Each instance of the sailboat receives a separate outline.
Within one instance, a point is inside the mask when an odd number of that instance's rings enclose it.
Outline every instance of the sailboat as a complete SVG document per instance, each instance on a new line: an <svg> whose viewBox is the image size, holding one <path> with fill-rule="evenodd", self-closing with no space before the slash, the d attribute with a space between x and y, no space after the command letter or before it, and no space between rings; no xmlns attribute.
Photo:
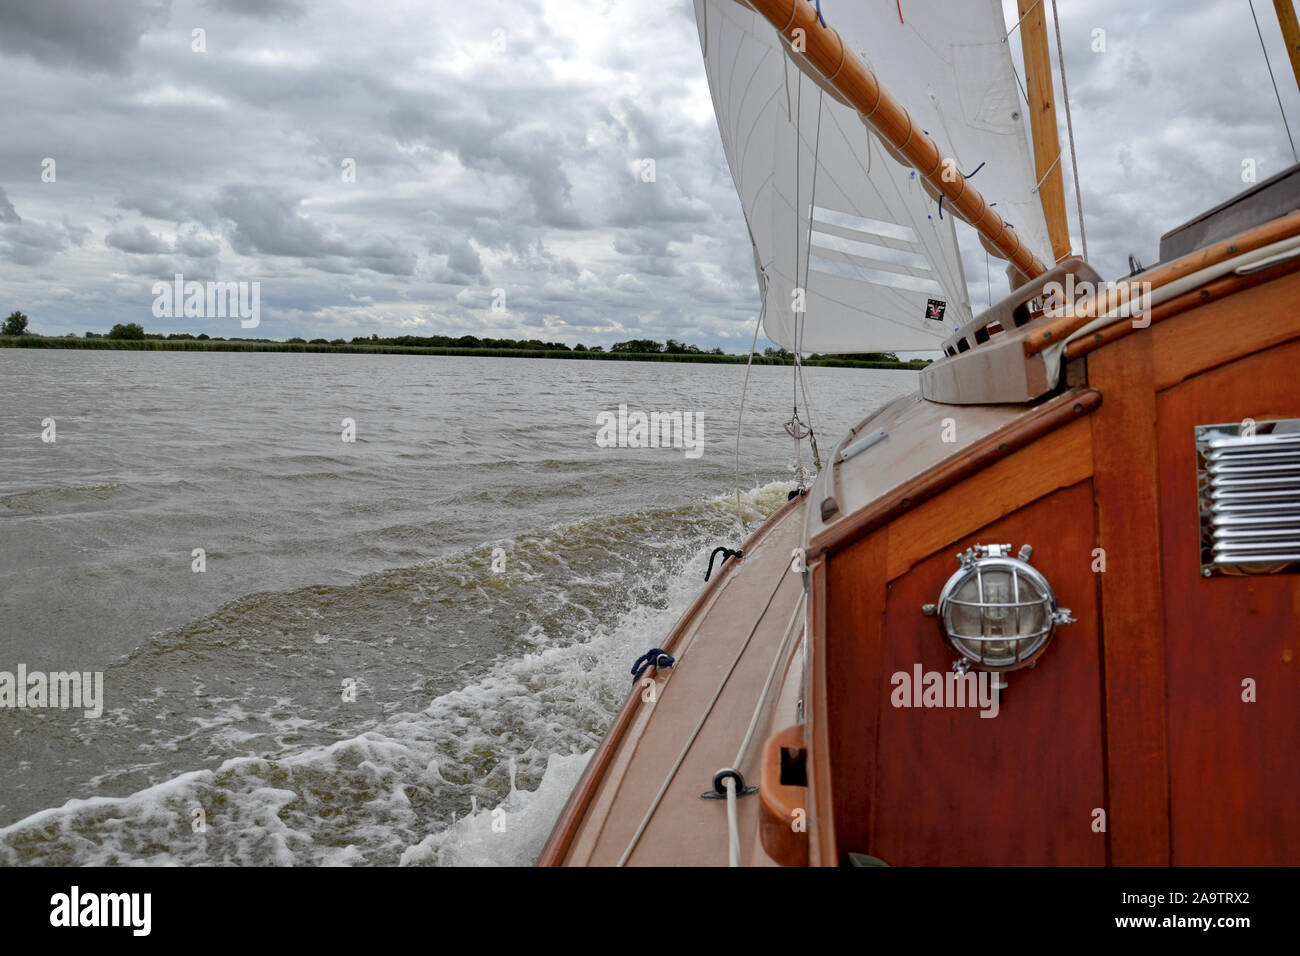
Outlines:
<svg viewBox="0 0 1300 956"><path fill-rule="evenodd" d="M569 799L540 858L541 865L1269 865L1300 859L1300 826L1296 826L1300 565L1300 309L1300 166L1287 170L1163 235L1157 263L1106 282L1071 246L1044 0L1020 0L1011 26L999 2L810 4L807 0L694 0L700 43L724 149L749 228L766 336L793 353L937 350L943 357L921 371L919 391L865 414L820 461L814 478L743 541L721 543L721 565L669 634L637 662L628 698ZM959 252L965 234L1006 270L1008 294L975 313ZM1022 47L1024 87L1009 48ZM809 437L796 407L791 434Z"/></svg>

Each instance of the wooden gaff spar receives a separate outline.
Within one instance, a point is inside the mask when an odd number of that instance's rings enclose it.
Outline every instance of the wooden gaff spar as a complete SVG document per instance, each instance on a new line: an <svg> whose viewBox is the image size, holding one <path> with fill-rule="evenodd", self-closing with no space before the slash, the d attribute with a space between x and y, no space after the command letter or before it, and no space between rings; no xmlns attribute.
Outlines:
<svg viewBox="0 0 1300 956"><path fill-rule="evenodd" d="M1031 279L1047 271L1045 266L1020 240L1017 235L961 173L945 175L945 170L956 170L955 164L944 156L933 139L914 124L906 108L895 99L857 55L844 44L835 29L822 26L815 8L805 0L749 0L749 5L771 23L793 51L819 73L822 79L857 109L866 123L886 142L895 148L965 219L1025 277Z"/></svg>

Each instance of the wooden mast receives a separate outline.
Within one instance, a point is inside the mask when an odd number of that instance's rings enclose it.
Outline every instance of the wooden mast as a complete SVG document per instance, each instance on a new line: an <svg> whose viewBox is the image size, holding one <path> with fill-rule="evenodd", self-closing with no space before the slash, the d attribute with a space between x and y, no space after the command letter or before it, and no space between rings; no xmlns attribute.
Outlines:
<svg viewBox="0 0 1300 956"><path fill-rule="evenodd" d="M1020 31L1025 69L1036 174L1040 182L1039 195L1055 259L1058 263L1070 256L1071 250L1061 165L1062 160L1055 108L1053 82L1043 0L1018 0Z"/></svg>
<svg viewBox="0 0 1300 956"><path fill-rule="evenodd" d="M1292 0L1274 0L1274 7L1286 45L1289 58L1298 87L1300 87L1300 23L1298 23Z"/></svg>
<svg viewBox="0 0 1300 956"><path fill-rule="evenodd" d="M943 156L934 140L915 125L906 109L882 86L873 72L842 42L836 30L820 24L817 12L806 0L749 0L749 5L767 19L794 50L838 95L858 110L866 123L887 143L893 146L979 233L1028 279L1045 273L1046 267L1020 240L1017 235L960 172L945 176L946 170L956 170L955 163Z"/></svg>

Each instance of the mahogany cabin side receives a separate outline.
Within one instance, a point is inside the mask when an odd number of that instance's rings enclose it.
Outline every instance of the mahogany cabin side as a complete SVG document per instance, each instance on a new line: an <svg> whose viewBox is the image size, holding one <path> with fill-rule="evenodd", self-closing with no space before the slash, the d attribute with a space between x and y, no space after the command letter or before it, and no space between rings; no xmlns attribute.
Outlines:
<svg viewBox="0 0 1300 956"><path fill-rule="evenodd" d="M808 551L812 610L804 723L770 739L764 767L806 765L806 773L764 772L764 846L778 862L836 865L864 853L893 865L1262 865L1292 863L1300 857L1300 829L1294 822L1300 706L1297 667L1300 578L1293 563L1283 573L1203 574L1196 426L1300 419L1299 257L1270 253L1300 236L1300 214L1291 213L1194 251L1149 272L1166 297L1149 312L1149 328L1123 318L1068 342L1065 380L1054 393L1021 405L943 404L914 396L877 411L840 448L867 447L824 471L810 492ZM982 718L978 709L893 707L891 674L950 670L955 655L922 605L934 602L969 546L1032 544L1032 561L1076 620L1061 627L1033 667L1009 672L996 719ZM1082 321L1039 319L1007 341L1027 362L1083 325ZM786 832L791 808L808 808L808 839ZM1259 262L1217 275L1215 267L1253 249Z"/></svg>

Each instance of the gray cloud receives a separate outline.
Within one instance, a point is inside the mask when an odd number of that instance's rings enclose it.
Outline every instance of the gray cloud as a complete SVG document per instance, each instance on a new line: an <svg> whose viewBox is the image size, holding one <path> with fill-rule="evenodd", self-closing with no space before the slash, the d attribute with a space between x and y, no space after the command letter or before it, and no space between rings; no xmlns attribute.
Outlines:
<svg viewBox="0 0 1300 956"><path fill-rule="evenodd" d="M166 22L171 0L46 0L0 3L0 51L28 57L51 66L114 73L126 72L142 35L152 27Z"/></svg>
<svg viewBox="0 0 1300 956"><path fill-rule="evenodd" d="M258 19L295 18L303 16L304 10L299 4L288 0L209 0L209 6L216 9Z"/></svg>
<svg viewBox="0 0 1300 956"><path fill-rule="evenodd" d="M301 199L281 194L269 187L239 184L222 188L213 206L232 226L228 238L235 251L245 255L261 254L279 257L294 257L307 260L326 260L313 265L326 271L346 272L349 260L360 267L393 276L412 275L417 261L415 256L390 237L348 237L304 215L301 209Z"/></svg>
<svg viewBox="0 0 1300 956"><path fill-rule="evenodd" d="M266 283L263 330L269 336L416 333L522 334L599 345L634 336L693 338L700 344L747 347L758 302L747 234L712 114L690 2L624 1L593 9L584 1L486 0L470 5L408 0L271 0L49 0L0 5L0 57L6 76L6 127L22 134L0 139L0 180L18 193L22 215L0 191L0 283L41 332L79 331L140 319L140 289L176 270L194 278L259 277ZM1241 161L1253 159L1261 179L1293 161L1249 16L1232 0L1095 0L1060 5L1091 259L1105 276L1122 274L1130 250L1151 263L1161 233L1244 188ZM1300 105L1273 16L1257 3L1288 113L1300 132ZM962 248L976 306L987 298L983 252L967 235ZM36 162L46 154L59 159L58 183L39 184ZM489 310L493 287L507 290L508 314ZM206 29L208 52L191 52L189 30ZM654 183L634 175L643 158L656 161ZM1091 36L1104 28L1107 51L1093 53ZM341 177L344 159L356 160L356 182Z"/></svg>
<svg viewBox="0 0 1300 956"><path fill-rule="evenodd" d="M105 238L105 243L109 246L131 254L154 254L171 251L171 244L149 231L142 224L131 227L120 227L109 232Z"/></svg>
<svg viewBox="0 0 1300 956"><path fill-rule="evenodd" d="M11 201L9 199L4 189L0 186L0 223L21 223L22 221Z"/></svg>
<svg viewBox="0 0 1300 956"><path fill-rule="evenodd" d="M300 211L301 199L279 194L272 188L240 184L223 187L214 205L217 212L232 223L231 244L236 251L245 254L265 253L269 255L311 258L341 253L343 249L342 242L327 235L320 225L304 216Z"/></svg>
<svg viewBox="0 0 1300 956"><path fill-rule="evenodd" d="M177 251L194 258L206 258L216 255L221 249L221 242L214 237L192 231L179 236L176 245Z"/></svg>
<svg viewBox="0 0 1300 956"><path fill-rule="evenodd" d="M0 234L0 257L21 266L37 266L46 264L59 253L84 243L89 234L87 229L64 222L60 224L41 222L29 219L18 224L8 225Z"/></svg>

